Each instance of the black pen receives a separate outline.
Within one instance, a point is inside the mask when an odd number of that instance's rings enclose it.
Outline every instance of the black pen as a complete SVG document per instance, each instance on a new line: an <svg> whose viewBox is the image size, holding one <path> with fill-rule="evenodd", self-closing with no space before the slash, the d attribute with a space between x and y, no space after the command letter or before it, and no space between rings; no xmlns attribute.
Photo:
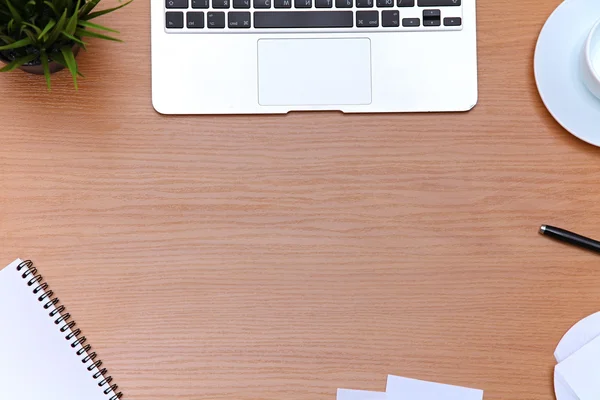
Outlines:
<svg viewBox="0 0 600 400"><path fill-rule="evenodd" d="M543 235L548 236L555 239L572 245L590 250L595 252L600 253L600 242L584 236L559 228L547 225L542 225L540 228L539 233Z"/></svg>

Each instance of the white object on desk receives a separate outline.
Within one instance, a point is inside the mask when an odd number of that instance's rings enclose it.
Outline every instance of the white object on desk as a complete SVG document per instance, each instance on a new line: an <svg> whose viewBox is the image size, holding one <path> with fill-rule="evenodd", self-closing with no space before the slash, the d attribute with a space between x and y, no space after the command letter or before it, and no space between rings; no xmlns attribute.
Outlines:
<svg viewBox="0 0 600 400"><path fill-rule="evenodd" d="M563 336L556 349L554 355L557 362L559 363L563 361L587 344L600 335L600 311L583 319L576 324Z"/></svg>
<svg viewBox="0 0 600 400"><path fill-rule="evenodd" d="M590 92L600 100L600 73L597 71L600 71L600 18L591 30L582 50L580 59L580 68L583 81Z"/></svg>
<svg viewBox="0 0 600 400"><path fill-rule="evenodd" d="M386 400L386 392L379 392L360 390L342 389L338 389L337 394L337 400Z"/></svg>
<svg viewBox="0 0 600 400"><path fill-rule="evenodd" d="M60 331L66 322L54 323L61 316L53 304L46 309L43 306L51 301L52 296L46 296L46 289L39 290L34 294L35 289L44 285L39 279L36 270L32 267L17 269L22 260L17 260L5 268L0 270L0 309L2 309L2 327L0 331L0 398L10 400L115 400L119 398L110 388L111 382L98 386L104 379L82 346L76 342L77 338L73 335L69 341L64 338L71 334L71 330ZM89 362L82 363L87 357ZM34 282L30 287L27 282ZM41 302L38 298L45 296ZM53 317L48 314L56 312ZM92 378L97 374L97 379Z"/></svg>
<svg viewBox="0 0 600 400"><path fill-rule="evenodd" d="M561 3L549 18L540 33L535 51L534 66L535 78L540 95L546 107L553 117L568 131L575 136L593 145L600 146L600 130L597 126L600 122L600 100L586 87L591 85L589 80L584 83L584 77L582 73L582 55L587 40L595 24L600 18L600 0L568 0ZM600 66L595 64L595 69L600 71ZM600 60L595 56L596 63L600 64Z"/></svg>
<svg viewBox="0 0 600 400"><path fill-rule="evenodd" d="M557 347L554 354L558 363L561 363L596 338L600 336L600 311L587 317L575 324L563 337ZM554 377L554 381L555 393L557 400L579 400L577 396L565 381L559 372L555 368Z"/></svg>
<svg viewBox="0 0 600 400"><path fill-rule="evenodd" d="M565 360L558 364L555 369L555 372L560 378L572 391L575 396L580 400L596 400L600 398L600 337L597 337Z"/></svg>
<svg viewBox="0 0 600 400"><path fill-rule="evenodd" d="M389 400L483 400L483 391L481 390L432 382L425 381L397 376L388 375L386 391Z"/></svg>
<svg viewBox="0 0 600 400"><path fill-rule="evenodd" d="M312 1L302 2L308 5L307 14L299 9L270 11L272 2L262 2L270 10L255 8L251 0L245 13L251 13L246 30L227 25L220 28L208 19L231 12L227 1L227 9L206 10L205 28L184 26L184 14L201 2L177 1L170 3L183 8L173 9L163 0L151 0L151 26L152 104L158 112L166 114L245 114L286 113L293 110L339 110L350 113L393 112L467 111L477 103L477 83L476 0L446 1L444 7L430 7L431 2L386 1L396 13L398 27L384 27L379 19L380 11L373 8L377 26L357 27L362 11L351 6L347 9L315 9ZM262 28L261 20L274 17L282 22L304 21L295 28ZM347 28L325 28L341 15L351 17ZM440 17L427 21L423 13L433 8L440 12ZM324 48L331 46L333 40L339 42L334 54L323 57ZM293 60L285 60L291 49L282 53L274 51L289 46L294 47ZM167 15L178 15L182 24L169 25ZM319 85L329 78L333 81Z"/></svg>

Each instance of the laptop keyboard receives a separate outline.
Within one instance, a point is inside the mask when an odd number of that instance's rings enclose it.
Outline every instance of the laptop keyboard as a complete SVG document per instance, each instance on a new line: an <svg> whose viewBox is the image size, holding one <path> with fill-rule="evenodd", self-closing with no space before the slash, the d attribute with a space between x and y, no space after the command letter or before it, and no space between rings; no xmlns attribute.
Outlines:
<svg viewBox="0 0 600 400"><path fill-rule="evenodd" d="M353 31L357 30L404 31L462 30L462 0L165 0L165 30L170 33L235 32L258 31L262 32L301 31Z"/></svg>

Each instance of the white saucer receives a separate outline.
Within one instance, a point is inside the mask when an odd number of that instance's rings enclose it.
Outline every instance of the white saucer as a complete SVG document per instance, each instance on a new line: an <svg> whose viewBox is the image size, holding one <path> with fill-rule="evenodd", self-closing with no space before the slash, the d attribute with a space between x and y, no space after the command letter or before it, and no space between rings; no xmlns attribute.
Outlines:
<svg viewBox="0 0 600 400"><path fill-rule="evenodd" d="M600 311L585 318L572 327L563 337L557 347L554 354L556 361L560 363L588 343L600 335ZM578 398L573 392L568 385L566 385L555 370L554 377L554 381L555 393L557 400L578 400ZM566 0L569 1L582 1L580 0Z"/></svg>
<svg viewBox="0 0 600 400"><path fill-rule="evenodd" d="M582 140L600 147L600 100L593 95L582 82L580 72L580 58L584 43L594 24L600 17L600 0L566 0L560 4L547 21L540 34L535 51L534 66L535 77L540 95L546 107L554 118L569 132Z"/></svg>

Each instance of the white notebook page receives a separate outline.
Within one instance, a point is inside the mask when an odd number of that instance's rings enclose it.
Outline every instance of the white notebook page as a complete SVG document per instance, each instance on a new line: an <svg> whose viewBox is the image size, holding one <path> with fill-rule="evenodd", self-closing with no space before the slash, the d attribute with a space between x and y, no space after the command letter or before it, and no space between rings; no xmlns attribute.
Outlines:
<svg viewBox="0 0 600 400"><path fill-rule="evenodd" d="M379 392L359 390L345 389L341 388L337 390L337 396L336 400L387 400L386 393L384 392Z"/></svg>
<svg viewBox="0 0 600 400"><path fill-rule="evenodd" d="M96 380L92 377L98 370L87 371L87 366L93 363L82 364L82 360L86 355L79 356L75 353L82 347L71 348L71 344L75 339L68 341L64 338L69 332L61 333L59 328L65 324L56 325L54 322L59 316L52 318L48 315L55 307L46 310L38 300L41 293L35 295L31 292L38 284L29 287L26 280L21 277L24 271L17 272L17 267L22 260L17 260L0 271L0 400L109 400L115 393L103 394L108 385L101 388L97 385L103 378Z"/></svg>
<svg viewBox="0 0 600 400"><path fill-rule="evenodd" d="M444 384L396 376L388 375L386 390L388 400L479 400L483 400L483 391L481 390Z"/></svg>

